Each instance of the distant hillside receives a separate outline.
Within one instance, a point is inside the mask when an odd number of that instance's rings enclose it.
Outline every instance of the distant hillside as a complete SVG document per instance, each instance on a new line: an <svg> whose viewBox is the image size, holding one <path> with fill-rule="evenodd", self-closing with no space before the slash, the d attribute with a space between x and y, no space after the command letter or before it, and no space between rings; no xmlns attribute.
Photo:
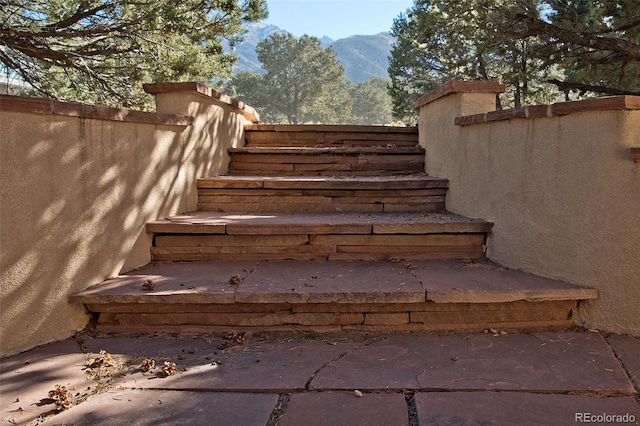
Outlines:
<svg viewBox="0 0 640 426"><path fill-rule="evenodd" d="M345 68L345 76L356 84L366 81L376 76L387 77L388 59L394 38L386 33L368 36L356 35L334 41L327 37L320 38L323 48L332 46L336 52L337 58ZM248 25L249 31L245 36L245 41L235 46L235 53L239 58L233 74L247 71L257 73L264 73L257 58L255 48L258 43L274 33L285 33L286 31L275 26L262 23Z"/></svg>
<svg viewBox="0 0 640 426"><path fill-rule="evenodd" d="M340 62L345 68L345 73L346 77L356 84L369 80L374 76L384 77L388 77L388 59L394 39L392 36L386 33L366 36L362 35L356 35L335 41L332 45Z"/></svg>
<svg viewBox="0 0 640 426"><path fill-rule="evenodd" d="M274 33L285 33L285 31L275 26L262 23L250 23L246 25L250 32L244 35L244 41L236 45L234 53L238 56L238 61L234 69L234 75L243 72L263 73L265 71L262 70L255 51L256 45L261 41L267 38Z"/></svg>

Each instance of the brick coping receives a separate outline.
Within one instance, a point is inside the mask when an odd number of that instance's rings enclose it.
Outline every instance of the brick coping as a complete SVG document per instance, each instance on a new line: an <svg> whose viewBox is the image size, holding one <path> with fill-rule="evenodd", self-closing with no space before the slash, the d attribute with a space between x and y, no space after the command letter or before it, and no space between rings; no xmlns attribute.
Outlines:
<svg viewBox="0 0 640 426"><path fill-rule="evenodd" d="M414 104L415 108L420 108L441 98L457 93L494 93L496 94L504 92L506 87L505 84L496 81L484 80L463 81L461 80L450 80L428 93L419 98Z"/></svg>
<svg viewBox="0 0 640 426"><path fill-rule="evenodd" d="M0 111L20 112L64 116L113 121L169 125L182 126L190 126L193 122L193 118L188 116L139 111L108 107L77 103L65 102L43 98L30 97L26 96L0 95Z"/></svg>
<svg viewBox="0 0 640 426"><path fill-rule="evenodd" d="M163 93L182 92L192 92L210 98L219 104L225 105L230 107L238 112L250 121L254 123L258 123L260 118L255 109L241 101L233 98L227 95L214 90L212 88L196 82L181 82L177 83L159 83L143 84L144 91L150 94L155 95Z"/></svg>
<svg viewBox="0 0 640 426"><path fill-rule="evenodd" d="M640 96L623 95L557 103L549 105L543 105L527 106L505 110L458 117L455 118L455 125L462 126L514 119L517 118L534 118L557 117L579 112L623 110L640 110Z"/></svg>

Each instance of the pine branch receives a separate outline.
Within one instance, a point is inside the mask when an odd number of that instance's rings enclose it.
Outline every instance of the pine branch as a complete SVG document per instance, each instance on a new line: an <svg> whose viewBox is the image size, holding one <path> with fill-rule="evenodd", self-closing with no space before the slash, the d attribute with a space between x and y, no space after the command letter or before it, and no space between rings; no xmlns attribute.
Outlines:
<svg viewBox="0 0 640 426"><path fill-rule="evenodd" d="M518 22L524 24L526 28L524 31L516 31L514 35L520 38L524 38L541 35L546 35L559 41L597 50L602 50L614 52L632 60L640 61L640 45L624 39L599 36L592 33L578 32L572 29L566 29L556 25L544 21L538 16L529 14L521 13L517 15Z"/></svg>
<svg viewBox="0 0 640 426"><path fill-rule="evenodd" d="M604 86L591 85L577 82L567 82L554 79L549 79L551 80L547 80L548 83L556 85L560 90L578 90L582 92L590 92L608 95L625 95L640 96L640 92L636 92L623 90L615 88Z"/></svg>

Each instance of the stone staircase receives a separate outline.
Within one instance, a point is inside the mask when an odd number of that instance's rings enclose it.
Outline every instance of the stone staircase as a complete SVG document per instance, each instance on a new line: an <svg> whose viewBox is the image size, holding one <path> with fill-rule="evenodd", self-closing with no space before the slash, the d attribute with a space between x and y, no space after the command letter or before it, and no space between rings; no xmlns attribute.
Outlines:
<svg viewBox="0 0 640 426"><path fill-rule="evenodd" d="M486 238L493 224L482 220L454 215L443 210L448 180L424 175L424 151L418 146L417 128L253 125L246 128L246 147L230 149L229 175L198 180L198 211L149 223L146 230L153 233L152 264L79 293L73 297L98 316L98 329L107 332L178 332L292 330L333 331L349 330L390 331L565 327L572 326L571 314L578 301L597 297L596 291L505 268L484 260Z"/></svg>
<svg viewBox="0 0 640 426"><path fill-rule="evenodd" d="M231 157L229 175L299 176L312 175L332 175L346 173L353 175L387 175L404 174L408 172L420 172L424 164L424 151L418 148L379 147L373 146L364 150L358 147L254 147L233 148L228 151Z"/></svg>
<svg viewBox="0 0 640 426"><path fill-rule="evenodd" d="M419 173L424 172L424 150L417 145L417 133L415 128L398 128L363 126L316 126L311 130L306 126L253 125L248 127L246 133L247 146L229 149L230 158L229 175L293 176L343 175L364 176L405 175L412 172Z"/></svg>

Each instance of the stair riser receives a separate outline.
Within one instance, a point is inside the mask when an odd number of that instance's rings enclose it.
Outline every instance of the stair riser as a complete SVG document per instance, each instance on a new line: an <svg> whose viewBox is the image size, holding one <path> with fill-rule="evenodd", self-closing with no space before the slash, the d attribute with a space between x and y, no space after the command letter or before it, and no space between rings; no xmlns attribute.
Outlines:
<svg viewBox="0 0 640 426"><path fill-rule="evenodd" d="M413 260L452 259L478 259L484 255L485 234L439 234L417 235L352 235L330 234L320 235L312 234L288 235L190 235L156 236L151 258L155 261L247 260L383 260L394 258Z"/></svg>
<svg viewBox="0 0 640 426"><path fill-rule="evenodd" d="M384 132L359 132L337 131L304 131L300 130L286 131L262 131L246 130L246 145L252 147L295 146L315 147L324 146L383 146L394 145L400 147L418 145L418 134L415 128L401 129L395 133L386 128Z"/></svg>
<svg viewBox="0 0 640 426"><path fill-rule="evenodd" d="M329 331L344 330L379 331L456 330L481 330L489 328L519 328L570 327L572 311L576 305L576 301L521 302L474 304L469 303L453 304L439 304L430 302L406 304L281 304L263 305L256 311L254 305L234 304L225 305L189 304L153 304L131 305L134 311L127 311L131 307L126 304L103 305L99 304L88 305L91 312L99 312L98 329L110 331L148 331L166 328L175 331L203 328L222 331L274 330L321 330L324 326Z"/></svg>
<svg viewBox="0 0 640 426"><path fill-rule="evenodd" d="M311 171L307 170L301 171L300 170L284 171L252 170L253 169L241 170L229 170L228 175L233 176L253 176L257 175L268 176L274 176L293 177L297 176L301 177L306 176L326 176L347 175L357 177L382 176L398 176L405 175L408 173L419 173L424 171L417 168L412 171L408 171L405 167L404 169L395 171L391 170L370 170L348 171L345 170L339 171L329 169L327 170L319 170Z"/></svg>
<svg viewBox="0 0 640 426"><path fill-rule="evenodd" d="M353 155L339 154L307 155L302 153L288 154L267 154L257 153L253 154L239 153L230 153L231 163L254 163L269 164L273 163L284 164L345 164L352 167L360 165L396 163L401 164L424 164L424 153L410 154L403 155L399 154L389 154L385 155L377 154L351 154Z"/></svg>
<svg viewBox="0 0 640 426"><path fill-rule="evenodd" d="M392 180L376 178L365 178L356 180L337 178L288 178L288 179L268 177L234 177L224 176L207 179L198 179L198 190L207 195L208 190L220 191L225 190L235 191L240 190L269 190L275 192L267 195L303 195L299 191L303 191L309 195L376 196L382 192L399 196L410 195L401 192L428 189L448 189L448 179L428 177L406 178L397 178ZM313 194L309 191L318 191ZM295 191L291 193L282 191ZM389 193L392 189L395 193Z"/></svg>
<svg viewBox="0 0 640 426"><path fill-rule="evenodd" d="M396 203L379 203L357 204L353 203L343 204L338 203L318 205L298 203L278 203L274 202L266 203L222 203L218 202L210 203L202 203L198 204L198 210L203 211L259 213L271 212L282 213L303 213L356 212L369 213L392 212L416 212L431 213L440 212L445 209L445 204L444 200L432 200L427 203L404 204Z"/></svg>
<svg viewBox="0 0 640 426"><path fill-rule="evenodd" d="M259 155L232 155L229 167L229 175L236 176L240 175L289 176L327 175L346 174L368 175L372 176L390 174L404 174L424 172L424 156L420 155L412 156L385 156L373 159L374 156L328 156L324 158L306 158L299 156L280 156L263 158Z"/></svg>
<svg viewBox="0 0 640 426"><path fill-rule="evenodd" d="M284 213L307 212L439 212L444 210L446 190L436 189L432 190L396 191L329 191L297 190L284 191L264 190L206 190L199 190L198 210L203 211L234 212L275 212Z"/></svg>

